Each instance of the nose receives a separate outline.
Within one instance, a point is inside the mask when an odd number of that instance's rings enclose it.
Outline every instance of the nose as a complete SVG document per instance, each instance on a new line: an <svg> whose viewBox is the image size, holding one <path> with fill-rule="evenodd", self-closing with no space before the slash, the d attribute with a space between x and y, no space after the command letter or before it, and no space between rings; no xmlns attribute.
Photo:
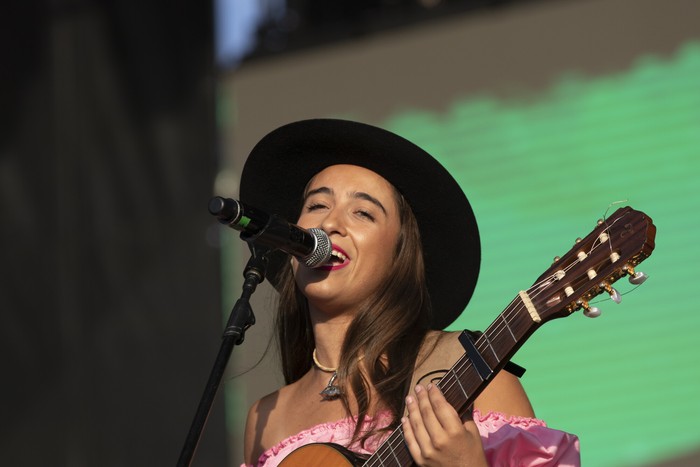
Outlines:
<svg viewBox="0 0 700 467"><path fill-rule="evenodd" d="M338 234L342 236L346 234L345 224L341 210L335 208L330 210L321 223L320 228L330 237L333 233Z"/></svg>

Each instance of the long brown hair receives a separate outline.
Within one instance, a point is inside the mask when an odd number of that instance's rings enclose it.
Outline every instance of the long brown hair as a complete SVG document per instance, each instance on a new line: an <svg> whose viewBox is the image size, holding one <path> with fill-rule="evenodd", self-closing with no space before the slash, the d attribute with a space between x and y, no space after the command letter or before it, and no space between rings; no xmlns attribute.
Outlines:
<svg viewBox="0 0 700 467"><path fill-rule="evenodd" d="M389 409L394 417L391 427L397 425L403 413L405 396L408 392L420 346L430 326L431 318L430 300L426 285L422 246L417 222L408 203L398 191L394 189L401 225L400 233L396 246L392 270L378 285L376 292L366 303L359 304L359 310L348 329L342 347L338 371L338 384L341 388L349 386L356 399L359 421L365 420L371 407L384 407ZM306 299L295 283L291 267L287 261L280 277L280 295L276 322L278 342L284 377L287 384L297 381L311 368L314 337ZM360 433L361 423L357 423L353 439L363 442L378 431L374 426L367 432ZM350 404L344 389L342 399L349 416ZM380 401L371 401L372 387Z"/></svg>

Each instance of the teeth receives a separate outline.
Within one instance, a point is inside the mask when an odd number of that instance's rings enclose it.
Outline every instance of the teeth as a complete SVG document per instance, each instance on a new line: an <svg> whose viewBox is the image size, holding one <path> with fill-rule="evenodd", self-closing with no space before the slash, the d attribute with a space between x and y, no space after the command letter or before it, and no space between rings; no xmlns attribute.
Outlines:
<svg viewBox="0 0 700 467"><path fill-rule="evenodd" d="M330 253L334 256L338 258L343 262L347 260L347 257L343 254L338 251L334 250Z"/></svg>

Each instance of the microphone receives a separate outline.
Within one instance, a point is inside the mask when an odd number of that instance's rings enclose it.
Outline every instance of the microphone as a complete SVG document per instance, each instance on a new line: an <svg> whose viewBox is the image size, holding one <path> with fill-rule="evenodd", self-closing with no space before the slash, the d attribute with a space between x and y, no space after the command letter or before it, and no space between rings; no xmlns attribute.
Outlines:
<svg viewBox="0 0 700 467"><path fill-rule="evenodd" d="M330 257L332 249L330 239L323 230L316 228L305 229L290 223L278 215L270 215L258 209L245 205L239 201L216 196L209 201L209 213L217 217L219 222L241 232L241 238L250 243L254 243L281 250L292 255L309 267L314 268L325 264Z"/></svg>

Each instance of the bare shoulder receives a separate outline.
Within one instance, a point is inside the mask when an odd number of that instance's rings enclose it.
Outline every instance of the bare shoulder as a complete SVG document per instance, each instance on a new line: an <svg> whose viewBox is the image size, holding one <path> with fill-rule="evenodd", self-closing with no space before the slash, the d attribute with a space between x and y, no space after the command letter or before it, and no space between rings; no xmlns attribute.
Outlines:
<svg viewBox="0 0 700 467"><path fill-rule="evenodd" d="M246 463L253 464L257 461L261 454L294 434L322 423L335 421L347 416L341 400L323 401L318 391L323 388L327 381L326 376L320 381L314 380L313 375L312 370L300 379L262 398L253 404L249 411L246 424L244 446L244 458Z"/></svg>
<svg viewBox="0 0 700 467"><path fill-rule="evenodd" d="M514 375L506 371L502 371L497 374L486 388L477 398L475 402L474 407L483 413L494 412L500 412L505 414L531 418L535 416L534 411L527 395L519 379Z"/></svg>
<svg viewBox="0 0 700 467"><path fill-rule="evenodd" d="M522 385L517 377L506 371L500 371L492 380L486 388L476 399L474 407L483 413L491 411L525 417L534 417L534 411ZM460 332L432 331L426 338L422 351L430 355L423 360L434 371L441 366L449 368L466 352L459 340Z"/></svg>
<svg viewBox="0 0 700 467"><path fill-rule="evenodd" d="M275 408L278 404L282 390L278 390L264 397L253 403L248 412L246 423L244 438L244 459L246 464L251 465L255 465L259 457L265 451L270 439L276 435L270 432L277 426L274 422L275 415Z"/></svg>

